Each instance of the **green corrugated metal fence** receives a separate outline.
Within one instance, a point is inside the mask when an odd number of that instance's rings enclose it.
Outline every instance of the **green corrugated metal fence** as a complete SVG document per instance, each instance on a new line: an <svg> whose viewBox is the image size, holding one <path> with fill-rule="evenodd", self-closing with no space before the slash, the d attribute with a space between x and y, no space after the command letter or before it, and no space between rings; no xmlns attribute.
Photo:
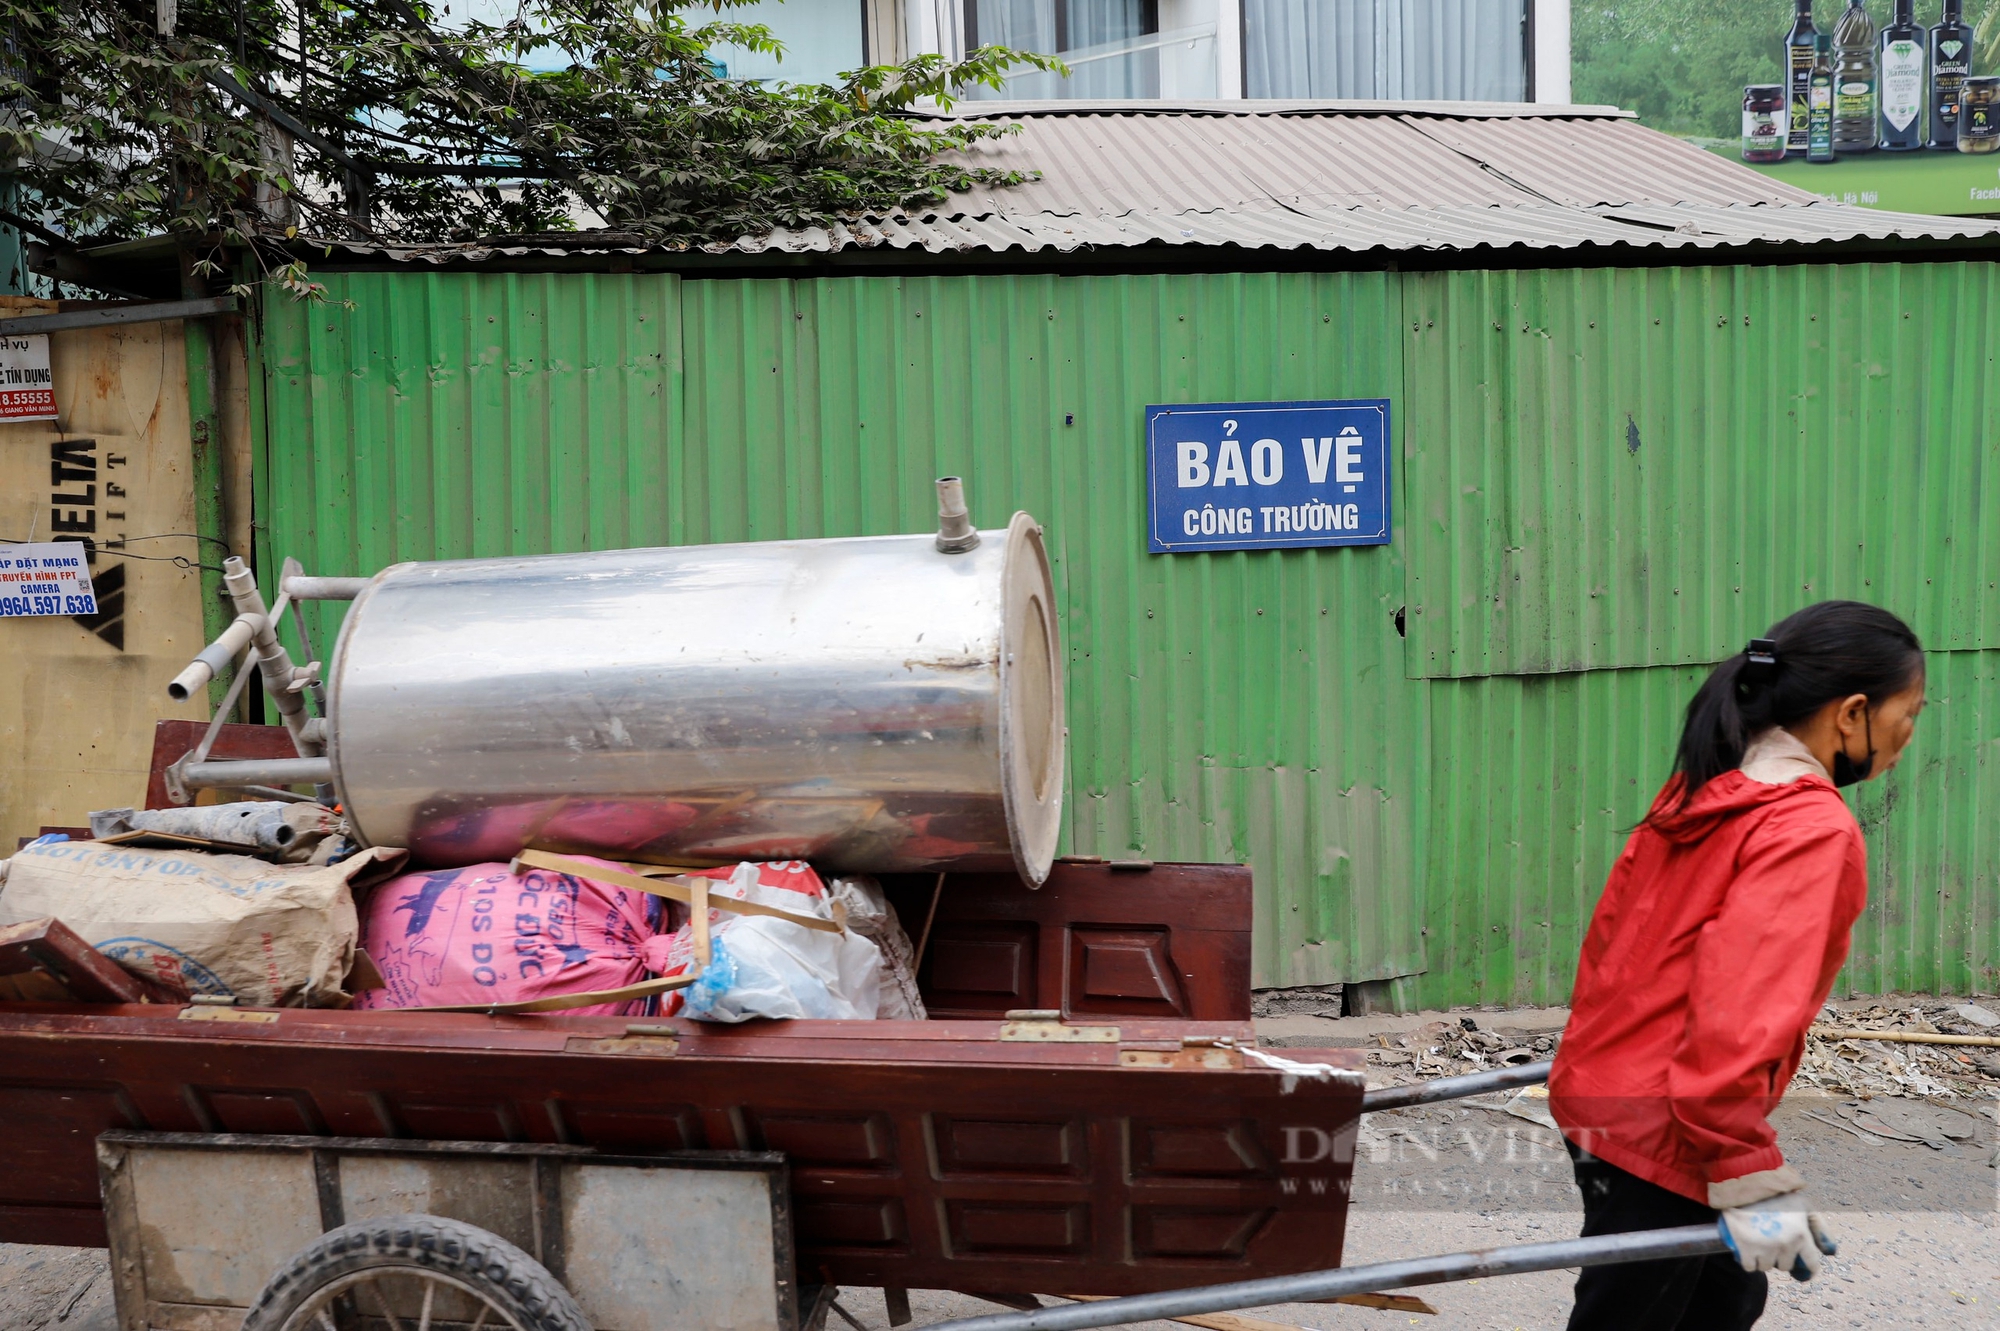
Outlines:
<svg viewBox="0 0 2000 1331"><path fill-rule="evenodd" d="M1936 647L2000 647L2000 500L1985 486L1998 324L1989 265L1484 273L682 280L660 275L328 274L329 305L267 301L262 332L265 562L295 553L316 573L367 572L398 559L915 530L931 524L930 479L964 473L982 524L1026 507L1049 525L1070 660L1070 852L1251 861L1258 880L1257 984L1286 985L1422 974L1406 990L1430 1003L1561 999L1589 911L1619 841L1663 775L1681 706L1707 662L1800 602L1844 591L1904 608ZM1391 397L1402 451L1396 544L1368 549L1159 556L1145 554L1141 410L1152 402ZM1870 830L1875 888L1847 980L1858 989L1992 987L2000 948L1992 757L2000 748L2000 652L1958 649L1933 656L1933 700L1908 767L1857 801Z"/></svg>
<svg viewBox="0 0 2000 1331"><path fill-rule="evenodd" d="M1852 990L1993 988L2000 979L2000 849L1993 832L2000 751L2000 651L2000 616L2000 456L2000 272L1991 263L1433 273L1406 277L1405 547L1410 570L1410 673L1433 679L1425 922L1429 971L1412 986L1427 1004L1558 1000L1567 994L1579 942L1610 862L1666 772L1686 698L1712 663L1800 604L1838 595L1875 601L1903 613L1933 649L1933 703L1903 770L1854 794L1871 843L1871 897L1844 981Z"/></svg>
<svg viewBox="0 0 2000 1331"><path fill-rule="evenodd" d="M2000 648L2000 487L1980 484L2000 406L2000 265L1962 264L1439 273L1409 277L1407 460L1417 504L1404 531L1410 552L1412 671L1450 677L1709 662L1740 648L1745 635L1804 602L1833 596L1893 605L1933 648Z"/></svg>
<svg viewBox="0 0 2000 1331"><path fill-rule="evenodd" d="M1567 995L1583 931L1612 859L1666 773L1684 705L1706 668L1653 668L1437 681L1431 689L1432 777L1425 924L1430 971L1413 983L1424 1004L1561 1002ZM1930 653L1927 709L1903 763L1885 779L1857 788L1852 799L1870 848L1870 894L1842 983L1847 992L1992 990L2000 938L2000 652Z"/></svg>

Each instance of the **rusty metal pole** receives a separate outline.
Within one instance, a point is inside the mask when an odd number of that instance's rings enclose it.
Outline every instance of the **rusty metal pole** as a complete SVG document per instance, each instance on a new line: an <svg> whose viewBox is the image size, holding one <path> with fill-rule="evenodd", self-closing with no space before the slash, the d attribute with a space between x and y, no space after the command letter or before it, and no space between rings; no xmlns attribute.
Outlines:
<svg viewBox="0 0 2000 1331"><path fill-rule="evenodd" d="M211 325L205 319L182 320L191 450L191 470L203 639L213 643L236 616L225 599L221 562L228 549L225 523L222 442L215 365L215 344ZM193 252L185 247L180 254L182 293L187 299L208 296L207 284L196 270ZM210 682L210 707L220 707L228 681L215 679Z"/></svg>
<svg viewBox="0 0 2000 1331"><path fill-rule="evenodd" d="M1547 1082L1553 1062L1546 1060L1520 1065L1368 1091L1363 1097L1362 1112L1367 1113L1445 1101Z"/></svg>

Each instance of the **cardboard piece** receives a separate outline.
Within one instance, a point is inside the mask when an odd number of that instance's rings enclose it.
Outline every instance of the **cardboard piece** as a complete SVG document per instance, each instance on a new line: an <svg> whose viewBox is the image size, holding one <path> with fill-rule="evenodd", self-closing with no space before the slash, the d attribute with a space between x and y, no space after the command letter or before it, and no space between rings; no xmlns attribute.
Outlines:
<svg viewBox="0 0 2000 1331"><path fill-rule="evenodd" d="M0 1000L103 1003L137 1003L168 1000L174 996L158 986L143 982L97 951L73 931L53 917L42 917L0 929Z"/></svg>

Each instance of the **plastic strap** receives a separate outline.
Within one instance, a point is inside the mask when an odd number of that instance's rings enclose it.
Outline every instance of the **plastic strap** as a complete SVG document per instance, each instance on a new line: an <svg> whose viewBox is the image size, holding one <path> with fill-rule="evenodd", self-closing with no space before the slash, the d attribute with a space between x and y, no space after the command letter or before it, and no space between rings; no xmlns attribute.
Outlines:
<svg viewBox="0 0 2000 1331"><path fill-rule="evenodd" d="M517 874L522 865L563 873L607 883L692 905L694 891L678 883L653 880L634 873L610 870L552 853L529 849L518 853L509 866ZM711 889L707 894L710 907L741 914L778 918L810 929L838 934L843 932L841 925L833 920L793 913L760 904L715 893Z"/></svg>
<svg viewBox="0 0 2000 1331"><path fill-rule="evenodd" d="M690 895L690 924L693 955L697 970L705 970L713 960L710 917L710 893L705 879L694 878L688 880Z"/></svg>
<svg viewBox="0 0 2000 1331"><path fill-rule="evenodd" d="M1272 1054L1254 1046L1234 1045L1242 1055L1266 1067L1293 1077L1322 1081L1337 1079L1358 1079L1363 1076L1355 1070L1324 1063L1296 1061Z"/></svg>
<svg viewBox="0 0 2000 1331"><path fill-rule="evenodd" d="M697 975L689 974L642 982L607 990L581 992L506 1003L426 1006L396 1010L445 1013L526 1014L557 1011L579 1007L627 1001L688 987L695 983Z"/></svg>

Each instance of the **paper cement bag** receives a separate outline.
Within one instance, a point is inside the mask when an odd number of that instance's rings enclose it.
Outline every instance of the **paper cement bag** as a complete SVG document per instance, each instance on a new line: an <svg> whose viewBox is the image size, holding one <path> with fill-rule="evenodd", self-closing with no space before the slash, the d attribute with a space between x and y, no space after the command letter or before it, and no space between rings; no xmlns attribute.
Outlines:
<svg viewBox="0 0 2000 1331"><path fill-rule="evenodd" d="M250 1006L342 1007L349 999L341 987L353 961L359 923L351 889L397 871L407 857L403 850L371 849L331 866L275 865L253 857L184 850L147 850L85 841L32 843L5 863L5 888L0 893L0 926L52 915L127 970L192 994L231 995Z"/></svg>

